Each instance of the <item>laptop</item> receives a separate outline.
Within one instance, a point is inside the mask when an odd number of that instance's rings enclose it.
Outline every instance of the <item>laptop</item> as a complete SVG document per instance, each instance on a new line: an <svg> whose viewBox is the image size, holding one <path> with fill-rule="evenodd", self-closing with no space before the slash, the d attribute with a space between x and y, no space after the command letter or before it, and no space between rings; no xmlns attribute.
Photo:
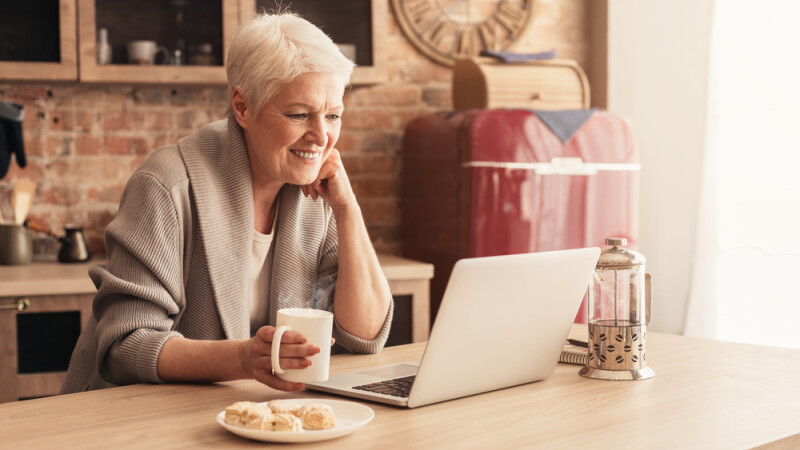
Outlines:
<svg viewBox="0 0 800 450"><path fill-rule="evenodd" d="M541 380L552 374L601 252L597 247L559 251L462 259L455 264L421 360L353 372L332 374L326 382L304 384L309 389L371 401L412 408Z"/></svg>

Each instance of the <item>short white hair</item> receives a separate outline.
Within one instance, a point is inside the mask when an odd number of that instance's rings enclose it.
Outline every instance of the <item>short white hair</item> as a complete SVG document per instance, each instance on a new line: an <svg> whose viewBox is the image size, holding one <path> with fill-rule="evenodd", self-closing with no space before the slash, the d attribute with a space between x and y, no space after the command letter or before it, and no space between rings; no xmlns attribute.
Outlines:
<svg viewBox="0 0 800 450"><path fill-rule="evenodd" d="M238 28L234 34L229 49L227 63L228 91L228 100L231 100L234 89L238 87L250 102L256 117L266 102L283 86L302 74L312 72L333 74L342 78L344 84L348 85L355 65L351 60L344 56L338 46L319 28L306 20L292 13L280 13L274 14L260 13Z"/></svg>

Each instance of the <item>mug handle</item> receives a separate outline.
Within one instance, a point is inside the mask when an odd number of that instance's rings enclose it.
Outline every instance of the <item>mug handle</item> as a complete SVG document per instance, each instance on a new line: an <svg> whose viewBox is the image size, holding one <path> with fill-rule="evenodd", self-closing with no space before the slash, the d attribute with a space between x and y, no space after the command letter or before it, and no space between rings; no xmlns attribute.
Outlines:
<svg viewBox="0 0 800 450"><path fill-rule="evenodd" d="M292 329L288 326L284 325L277 328L273 336L272 346L271 357L272 368L275 374L284 374L286 371L280 368L279 357L279 350L281 339L286 330L287 331Z"/></svg>
<svg viewBox="0 0 800 450"><path fill-rule="evenodd" d="M168 49L164 46L158 46L156 50L156 52L153 58L153 62L156 64L163 65L169 64L170 57L170 53ZM158 54L162 54L163 56L163 60L159 63L155 63Z"/></svg>

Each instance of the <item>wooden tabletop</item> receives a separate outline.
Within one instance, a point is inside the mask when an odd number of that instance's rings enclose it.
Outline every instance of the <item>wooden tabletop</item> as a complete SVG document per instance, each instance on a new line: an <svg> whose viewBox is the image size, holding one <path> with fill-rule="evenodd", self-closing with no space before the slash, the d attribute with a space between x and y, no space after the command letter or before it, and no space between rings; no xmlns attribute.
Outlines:
<svg viewBox="0 0 800 450"><path fill-rule="evenodd" d="M649 332L648 359L657 376L647 381L597 381L577 376L578 366L558 364L555 373L544 381L409 410L367 403L376 412L375 420L353 434L335 440L305 445L323 448L531 448L749 448L777 441L770 448L798 448L800 444L800 351L720 342ZM73 445L88 448L251 448L260 444L229 434L216 423L215 415L227 405L239 400L266 401L277 398L326 397L319 393L305 391L292 394L277 392L250 380L215 384L138 385L0 405L0 448L53 448ZM333 358L332 371L372 367L419 358L425 346L420 343L386 349L378 355L338 355Z"/></svg>
<svg viewBox="0 0 800 450"><path fill-rule="evenodd" d="M95 294L96 289L88 274L89 269L93 264L105 263L104 259L100 258L86 263L74 263L66 264L55 262L36 262L26 265L0 266L0 297L48 295L86 294ZM379 261L385 275L389 281L421 279L427 280L433 277L433 265L387 254L378 254Z"/></svg>

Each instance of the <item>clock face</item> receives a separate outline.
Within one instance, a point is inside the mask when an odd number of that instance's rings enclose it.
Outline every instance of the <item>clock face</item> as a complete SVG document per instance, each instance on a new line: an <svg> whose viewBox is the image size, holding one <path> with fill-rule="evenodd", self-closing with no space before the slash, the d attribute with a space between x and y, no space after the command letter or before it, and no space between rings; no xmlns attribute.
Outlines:
<svg viewBox="0 0 800 450"><path fill-rule="evenodd" d="M391 0L396 17L401 28L412 43L424 54L440 64L452 65L456 59L476 57L483 49L499 51L506 48L520 36L531 18L534 0Z"/></svg>

